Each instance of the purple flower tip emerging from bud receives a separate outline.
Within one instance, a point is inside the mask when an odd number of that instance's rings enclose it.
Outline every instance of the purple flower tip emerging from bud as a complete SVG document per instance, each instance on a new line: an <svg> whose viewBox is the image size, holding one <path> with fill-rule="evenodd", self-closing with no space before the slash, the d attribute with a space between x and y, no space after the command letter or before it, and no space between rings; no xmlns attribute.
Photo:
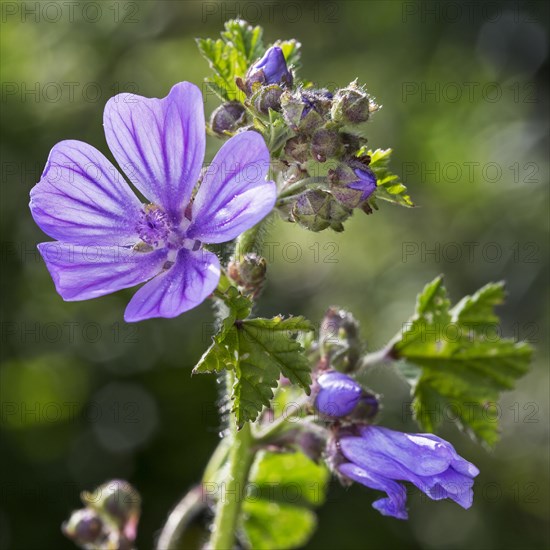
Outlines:
<svg viewBox="0 0 550 550"><path fill-rule="evenodd" d="M386 492L388 496L374 502L373 507L383 514L401 519L407 519L406 500L406 489L400 481L411 482L433 500L451 499L467 510L472 504L474 479L480 471L471 463L460 457L450 443L432 434L410 434L399 432L376 426L360 426L355 435L344 431L338 439L339 456L332 458L340 474L370 488Z"/></svg>
<svg viewBox="0 0 550 550"><path fill-rule="evenodd" d="M251 83L260 81L263 84L283 84L292 85L292 75L288 69L282 49L276 45L267 50L263 57L250 68L247 78Z"/></svg>
<svg viewBox="0 0 550 550"><path fill-rule="evenodd" d="M368 400L370 405L372 400L376 401L375 397L366 393L360 385L350 377L342 373L334 371L330 371L320 375L317 381L319 388L315 401L315 408L324 415L336 418L346 416L352 413L363 401Z"/></svg>
<svg viewBox="0 0 550 550"><path fill-rule="evenodd" d="M362 201L366 200L366 199L372 195L376 188L376 177L371 169L365 168L367 169L355 169L354 171L359 179L356 181L349 184L348 185L349 188L362 191Z"/></svg>

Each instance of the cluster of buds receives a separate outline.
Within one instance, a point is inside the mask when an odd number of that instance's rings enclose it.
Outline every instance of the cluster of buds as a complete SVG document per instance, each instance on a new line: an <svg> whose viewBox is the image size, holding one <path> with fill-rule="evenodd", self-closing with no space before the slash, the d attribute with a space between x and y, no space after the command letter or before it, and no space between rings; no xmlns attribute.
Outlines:
<svg viewBox="0 0 550 550"><path fill-rule="evenodd" d="M298 84L281 48L275 44L267 50L261 59L252 64L243 78L237 78L235 82L246 98L243 103L232 101L225 103L215 110L210 121L211 131L220 136L227 136L243 130L252 129L259 131L265 128L278 175L284 200L279 201L279 210L285 218L313 231L320 231L329 228L342 232L344 222L357 207L368 213L373 212L368 202L377 185L376 176L369 167L370 157L365 153L367 140L362 136L362 126L378 108L367 92L354 81L347 86L332 93L326 89L318 89Z"/></svg>
<svg viewBox="0 0 550 550"><path fill-rule="evenodd" d="M86 508L74 511L69 518L62 526L63 533L77 545L85 549L130 550L134 548L141 508L141 500L139 494L128 482L121 480L112 480L96 488L94 492L82 492L81 499Z"/></svg>
<svg viewBox="0 0 550 550"><path fill-rule="evenodd" d="M368 120L372 112L378 108L365 91L354 82L347 87L338 90L333 94L324 89L298 89L286 92L281 96L282 114L287 125L293 130L294 134L286 143L282 159L288 167L285 188L296 187L296 181L306 181L306 189L301 191L294 200L290 200L285 212L290 221L294 221L312 231L320 231L328 227L340 232L343 228L342 224L356 207L368 213L372 211L367 201L376 189L376 177L369 167L370 157L363 153L367 141L362 136L359 126Z"/></svg>

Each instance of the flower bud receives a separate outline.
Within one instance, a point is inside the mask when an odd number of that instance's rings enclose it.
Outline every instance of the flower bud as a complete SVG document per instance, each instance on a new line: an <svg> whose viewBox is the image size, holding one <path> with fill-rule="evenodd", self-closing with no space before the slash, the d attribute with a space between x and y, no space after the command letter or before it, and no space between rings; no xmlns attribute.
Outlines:
<svg viewBox="0 0 550 550"><path fill-rule="evenodd" d="M281 104L280 100L283 90L280 86L274 84L272 85L262 87L255 92L251 99L252 104L257 111L263 114L268 114L270 109L277 111L281 111Z"/></svg>
<svg viewBox="0 0 550 550"><path fill-rule="evenodd" d="M292 219L305 228L315 232L321 231L329 227L337 231L343 231L343 227L342 222L346 220L352 212L343 207L328 193L324 191L316 189L307 191L299 196L292 210Z"/></svg>
<svg viewBox="0 0 550 550"><path fill-rule="evenodd" d="M301 93L301 99L305 107L304 108L302 116L304 117L313 109L323 117L325 117L330 112L332 103L333 96L332 93L325 89L320 89L316 90L303 90Z"/></svg>
<svg viewBox="0 0 550 550"><path fill-rule="evenodd" d="M364 390L360 384L350 377L342 373L335 371L329 371L323 373L318 377L315 392L315 407L322 415L334 418L341 418L353 414L356 419L365 418L364 414L370 416L376 413L378 409L378 401L374 395Z"/></svg>
<svg viewBox="0 0 550 550"><path fill-rule="evenodd" d="M304 135L299 135L288 140L285 146L284 152L287 157L300 163L306 163L310 158L310 142L308 137Z"/></svg>
<svg viewBox="0 0 550 550"><path fill-rule="evenodd" d="M313 135L311 141L311 151L314 158L320 162L325 162L327 158L335 157L342 152L342 141L339 133L337 130L324 127L317 130Z"/></svg>
<svg viewBox="0 0 550 550"><path fill-rule="evenodd" d="M352 189L346 186L336 186L331 188L331 192L335 199L343 206L347 208L352 209L359 207L363 203L362 196L362 192L356 189Z"/></svg>
<svg viewBox="0 0 550 550"><path fill-rule="evenodd" d="M267 269L266 259L254 253L248 253L239 261L231 261L228 266L228 274L237 284L246 290L255 294L259 292L264 282Z"/></svg>
<svg viewBox="0 0 550 550"><path fill-rule="evenodd" d="M219 135L225 135L227 131L230 133L235 131L239 125L243 124L245 117L245 108L240 102L232 101L223 104L214 110L210 119L210 124L212 131Z"/></svg>
<svg viewBox="0 0 550 550"><path fill-rule="evenodd" d="M249 93L253 92L256 85L261 85L278 84L291 87L293 82L293 78L291 73L288 69L282 49L277 46L273 46L266 51L262 58L254 63L249 69L245 78L245 86Z"/></svg>
<svg viewBox="0 0 550 550"><path fill-rule="evenodd" d="M290 128L296 132L310 135L316 130L327 122L321 113L320 102L315 102L311 100L309 95L305 96L306 91L299 91L292 93L285 91L281 97L281 104L283 117ZM308 94L312 94L314 92L308 92Z"/></svg>
<svg viewBox="0 0 550 550"><path fill-rule="evenodd" d="M356 124L364 122L369 119L371 108L368 95L353 82L349 87L342 89L337 92L332 105L331 113L332 119L336 122L340 122L352 124Z"/></svg>
<svg viewBox="0 0 550 550"><path fill-rule="evenodd" d="M343 141L345 151L348 156L353 156L361 147L365 143L365 139L362 139L358 136L354 134L346 132L341 132L341 137ZM368 157L368 158L370 162L370 157Z"/></svg>
<svg viewBox="0 0 550 550"><path fill-rule="evenodd" d="M350 312L340 309L334 307L330 307L325 314L321 324L319 338L321 349L323 356L329 356L331 365L341 371L348 372L355 368L362 352L362 344L359 333L359 323Z"/></svg>
<svg viewBox="0 0 550 550"><path fill-rule="evenodd" d="M112 480L100 486L92 493L84 492L82 495L82 501L102 515L104 515L116 524L129 540L134 540L141 509L141 498L135 489L127 481L121 480Z"/></svg>
<svg viewBox="0 0 550 550"><path fill-rule="evenodd" d="M301 99L300 95L297 93L292 93L286 89L280 99L283 117L290 128L296 131L301 120L305 106Z"/></svg>
<svg viewBox="0 0 550 550"><path fill-rule="evenodd" d="M298 126L298 131L309 136L310 136L318 129L322 127L325 123L325 121L322 117L316 110L312 109L306 114L302 118Z"/></svg>
<svg viewBox="0 0 550 550"><path fill-rule="evenodd" d="M62 531L65 536L72 540L77 544L81 546L93 544L99 548L99 542L105 538L106 534L104 530L104 523L96 511L88 508L73 511L67 522L63 523L62 527Z"/></svg>

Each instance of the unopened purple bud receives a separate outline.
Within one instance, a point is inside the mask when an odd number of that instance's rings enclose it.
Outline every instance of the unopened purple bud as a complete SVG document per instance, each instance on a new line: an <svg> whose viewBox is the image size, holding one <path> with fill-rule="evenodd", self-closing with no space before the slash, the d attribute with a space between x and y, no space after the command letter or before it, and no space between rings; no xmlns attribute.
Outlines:
<svg viewBox="0 0 550 550"><path fill-rule="evenodd" d="M259 83L260 85L279 84L288 86L292 86L293 80L292 74L288 69L282 49L276 45L267 50L263 57L251 66L246 76L245 83L248 90L252 92L252 87L255 83Z"/></svg>
<svg viewBox="0 0 550 550"><path fill-rule="evenodd" d="M318 411L327 416L337 418L351 414L362 399L364 392L360 384L348 376L342 373L334 371L330 371L322 374L318 377L317 381L319 388L315 401L315 407Z"/></svg>

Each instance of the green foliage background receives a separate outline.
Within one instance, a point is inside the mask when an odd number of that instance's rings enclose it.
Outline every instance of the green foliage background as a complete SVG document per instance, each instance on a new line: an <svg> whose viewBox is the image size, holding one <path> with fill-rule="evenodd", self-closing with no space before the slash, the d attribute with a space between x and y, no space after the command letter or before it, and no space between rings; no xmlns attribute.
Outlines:
<svg viewBox="0 0 550 550"><path fill-rule="evenodd" d="M191 376L192 368L210 343L212 314L207 304L174 320L154 320L127 327L121 318L131 290L93 301L65 304L55 293L47 270L35 251L35 243L47 240L33 223L27 207L29 190L38 180L51 147L60 139L83 139L108 154L102 130L102 106L112 94L125 90L162 98L177 80L201 82L209 70L196 48L194 37L217 37L225 20L240 13L265 29L266 42L294 37L303 43L302 76L324 87L344 86L357 76L384 107L367 128L371 147L394 148L392 169L404 179L418 209L403 209L384 204L373 216L355 214L343 233L314 234L277 222L270 233L269 281L258 314L269 318L280 313L302 314L317 323L329 304L352 309L372 350L386 343L413 311L416 292L441 272L454 302L492 280L506 279L509 296L500 312L506 336L531 340L537 349L534 368L501 403L502 439L491 454L474 444L443 419L442 434L480 468L473 509L465 511L450 502L432 502L411 491L409 522L382 517L370 506L375 494L361 487L341 488L333 481L326 504L319 511L320 527L307 548L547 548L549 543L548 456L548 176L548 5L544 2L424 2L387 0L289 3L169 1L101 2L102 17L80 1L71 18L67 7L24 17L21 2L3 2L1 30L1 154L2 262L0 547L21 549L70 548L58 526L78 504L78 493L114 477L128 478L142 494L144 502L138 545L146 549L175 501L198 479L217 441L220 425L214 404L218 393L214 376ZM406 411L410 398L405 384L380 368L365 380L384 396L383 424L406 432L418 429ZM207 113L219 104L213 94L206 93ZM220 144L210 138L208 159ZM441 93L422 96L422 85ZM421 254L440 246L440 255ZM429 172L439 162L439 177ZM38 89L38 97L23 91Z"/></svg>

